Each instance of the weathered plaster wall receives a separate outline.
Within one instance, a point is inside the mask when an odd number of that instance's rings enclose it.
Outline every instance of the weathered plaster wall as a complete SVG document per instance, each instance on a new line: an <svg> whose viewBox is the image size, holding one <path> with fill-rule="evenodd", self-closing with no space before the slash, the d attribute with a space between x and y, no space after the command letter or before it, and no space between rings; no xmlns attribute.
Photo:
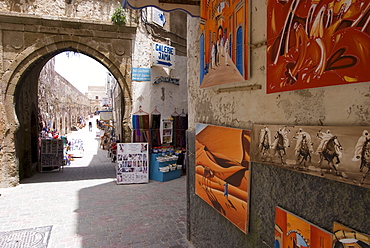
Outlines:
<svg viewBox="0 0 370 248"><path fill-rule="evenodd" d="M216 87L203 89L199 89L199 19L188 17L188 61L189 127L188 137L189 159L188 188L188 232L190 240L198 247L274 247L274 227L275 207L280 206L325 229L330 231L335 220L362 232L370 234L370 191L366 189L282 169L262 164L253 163L251 167L250 210L250 232L246 236L216 211L196 195L194 190L195 138L195 123L203 123L240 128L251 129L254 123L269 124L310 125L370 125L370 87L369 82L272 94L267 95L265 83L266 69L266 46L260 44L266 42L266 1L251 1L251 41L252 45L251 54L251 77L246 83L225 85L221 87ZM226 88L255 84L262 85L262 90L217 93L218 88Z"/></svg>
<svg viewBox="0 0 370 248"><path fill-rule="evenodd" d="M3 1L0 1L0 11L9 12L32 15L41 17L50 16L58 16L72 18L96 20L103 21L110 21L110 17L113 15L114 9L121 6L121 1L99 0L52 0L54 1L46 0L27 0L23 1L17 0L7 0Z"/></svg>
<svg viewBox="0 0 370 248"><path fill-rule="evenodd" d="M195 127L193 123L200 122L237 127L250 128L253 123L280 124L323 125L368 125L370 121L370 84L362 83L312 89L272 94L266 94L265 78L266 72L266 45L251 49L251 76L247 83L226 85L221 88L258 84L262 86L262 90L217 93L218 87L199 89L199 81L197 73L199 65L194 59L189 66L189 73L192 77L189 86L190 102L189 109L195 110L191 126ZM251 1L251 44L255 45L266 41L266 1ZM196 18L188 29L193 36L188 41L189 46L188 51L194 51L193 56L198 56L199 52L198 32Z"/></svg>

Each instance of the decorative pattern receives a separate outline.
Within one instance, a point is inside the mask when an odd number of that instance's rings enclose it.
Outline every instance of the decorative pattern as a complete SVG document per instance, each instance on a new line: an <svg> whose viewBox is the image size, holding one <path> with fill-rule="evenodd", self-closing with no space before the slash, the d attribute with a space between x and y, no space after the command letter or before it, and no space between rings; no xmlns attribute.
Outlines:
<svg viewBox="0 0 370 248"><path fill-rule="evenodd" d="M47 226L43 227L39 227L28 229L17 230L6 232L0 232L0 247L5 248L15 248L13 247L22 248L45 248L48 246L48 242L50 237L51 229L52 231L52 226Z"/></svg>

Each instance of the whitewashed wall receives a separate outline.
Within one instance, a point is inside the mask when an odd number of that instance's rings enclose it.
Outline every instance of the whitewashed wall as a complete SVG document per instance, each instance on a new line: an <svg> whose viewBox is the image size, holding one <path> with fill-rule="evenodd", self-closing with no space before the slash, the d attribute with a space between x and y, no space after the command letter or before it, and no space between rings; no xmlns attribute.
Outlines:
<svg viewBox="0 0 370 248"><path fill-rule="evenodd" d="M183 109L186 114L188 110L187 101L187 58L184 56L180 56L176 55L175 61L175 69L171 70L167 68L155 66L151 66L153 41L152 37L148 36L146 31L142 24L137 28L136 38L134 44L132 62L132 67L141 68L151 68L151 81L133 81L132 84L133 113L139 110L140 105L143 110L149 113L153 112L156 106L162 117L163 118L169 118L176 108L179 115ZM180 79L179 86L173 84L162 82L158 84L153 84L156 79L161 76L176 78ZM148 14L152 13L148 10Z"/></svg>

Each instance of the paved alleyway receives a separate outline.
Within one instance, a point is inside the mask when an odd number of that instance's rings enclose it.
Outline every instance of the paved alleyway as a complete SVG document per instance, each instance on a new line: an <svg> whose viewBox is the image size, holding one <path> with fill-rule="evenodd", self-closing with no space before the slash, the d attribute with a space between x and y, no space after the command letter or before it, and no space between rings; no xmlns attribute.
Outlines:
<svg viewBox="0 0 370 248"><path fill-rule="evenodd" d="M115 181L115 164L110 162L107 156L107 152L100 149L94 125L93 131L89 133L88 126L68 136L69 139L78 137L84 139L84 157L75 159L70 166L64 167L64 172L56 172L40 173L22 182L19 186L12 188L0 189L0 247L29 247L15 242L28 235L35 242L43 238L42 233L50 231L50 239L43 241L51 248L65 247L70 248L78 247L89 248L98 247L111 248L173 247L171 248L192 247L185 238L186 232L186 202L185 195L186 181L185 177L166 182L151 181L147 184L117 185ZM31 246L40 248L45 246Z"/></svg>

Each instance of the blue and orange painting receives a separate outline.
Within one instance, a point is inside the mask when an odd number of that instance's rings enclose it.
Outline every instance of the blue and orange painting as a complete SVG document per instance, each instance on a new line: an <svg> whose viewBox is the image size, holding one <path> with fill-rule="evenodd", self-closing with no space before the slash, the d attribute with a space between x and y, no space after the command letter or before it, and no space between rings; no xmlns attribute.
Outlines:
<svg viewBox="0 0 370 248"><path fill-rule="evenodd" d="M200 88L203 88L231 83L242 82L249 78L249 0L236 1L224 0L201 0L200 13L201 20L200 23L200 30L201 34L200 41Z"/></svg>

